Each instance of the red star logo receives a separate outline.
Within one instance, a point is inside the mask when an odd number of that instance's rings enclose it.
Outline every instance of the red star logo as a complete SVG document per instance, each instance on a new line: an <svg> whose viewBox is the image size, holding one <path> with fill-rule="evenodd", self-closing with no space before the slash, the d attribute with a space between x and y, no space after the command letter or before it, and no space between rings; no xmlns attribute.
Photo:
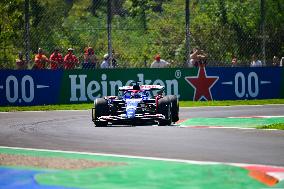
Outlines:
<svg viewBox="0 0 284 189"><path fill-rule="evenodd" d="M208 76L204 67L200 67L198 71L198 75L196 76L189 77L185 77L185 79L194 89L194 95L193 99L194 101L198 101L202 99L203 98L206 100L212 100L212 98L211 89L218 80L220 78L217 76Z"/></svg>

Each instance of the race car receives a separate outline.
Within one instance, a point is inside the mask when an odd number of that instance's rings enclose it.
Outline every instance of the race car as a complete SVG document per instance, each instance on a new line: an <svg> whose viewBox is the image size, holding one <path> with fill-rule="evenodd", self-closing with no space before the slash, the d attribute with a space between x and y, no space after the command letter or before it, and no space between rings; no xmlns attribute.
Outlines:
<svg viewBox="0 0 284 189"><path fill-rule="evenodd" d="M116 96L107 96L103 98L97 98L94 102L94 106L92 109L92 120L97 127L102 127L110 125L136 125L157 124L161 126L171 125L173 122L177 122L179 119L179 104L177 96L171 95L163 96L164 90L164 86L158 85L139 85L139 82L134 82L134 85L130 86L124 86L119 88L120 95Z"/></svg>

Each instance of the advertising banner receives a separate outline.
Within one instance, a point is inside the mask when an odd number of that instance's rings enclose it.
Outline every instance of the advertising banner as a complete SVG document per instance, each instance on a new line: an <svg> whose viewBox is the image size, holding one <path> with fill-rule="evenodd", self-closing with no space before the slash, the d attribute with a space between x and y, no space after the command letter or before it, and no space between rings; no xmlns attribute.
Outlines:
<svg viewBox="0 0 284 189"><path fill-rule="evenodd" d="M233 100L284 98L283 78L284 74L284 69L278 67L272 68L231 68L209 67L207 68L179 68L157 69L146 68L134 69L109 69L87 70L52 71L48 70L42 71L22 71L4 70L0 71L0 106L12 105L19 106L32 105L55 104L63 104L91 102L97 98L101 98L108 95L116 96L118 93L118 87L129 85L134 81L140 81L140 84L155 85L161 85L165 86L165 95L173 94L178 96L180 100L200 101L201 100Z"/></svg>
<svg viewBox="0 0 284 189"><path fill-rule="evenodd" d="M281 68L201 68L199 69L139 69L117 70L101 70L86 72L80 72L76 71L64 72L63 86L61 89L61 103L78 102L84 102L108 95L117 95L118 87L125 85L130 85L132 81L139 81L143 84L156 84L165 86L165 93L177 95L180 100L192 100L196 101L203 100L233 100L256 99L280 98L281 86ZM70 97L69 99L65 97Z"/></svg>
<svg viewBox="0 0 284 189"><path fill-rule="evenodd" d="M282 72L280 77L282 77L278 80L281 80L281 83L280 86L281 84L280 89L281 91L280 98L284 98L284 69L281 69L281 73Z"/></svg>
<svg viewBox="0 0 284 189"><path fill-rule="evenodd" d="M35 105L54 104L58 103L61 82L62 76L63 71L56 71L56 72L48 70L37 71L27 70L20 71L12 70L2 70L0 73L0 106L7 106L9 105L14 106L26 106Z"/></svg>
<svg viewBox="0 0 284 189"><path fill-rule="evenodd" d="M200 79L198 81L202 82L202 70L204 69L205 74L205 78L202 84L199 84L202 86L200 90L204 90L204 94L207 90L207 85L209 88L209 92L211 95L211 97L204 95L201 99L208 100L233 100L256 99L265 99L280 98L281 80L281 68L262 68L213 68L200 69L199 77ZM200 100L199 96L196 97L192 100ZM199 92L197 87L196 94Z"/></svg>
<svg viewBox="0 0 284 189"><path fill-rule="evenodd" d="M187 85L185 81L182 77L182 71L179 69L119 69L113 70L111 69L105 70L100 69L100 70L89 71L85 72L79 71L68 71L64 72L63 80L63 84L61 90L60 103L72 103L85 102L108 95L114 96L118 94L118 87L126 85L132 85L131 83L134 81L140 81L140 85L161 85L165 86L165 94L174 94L180 97L180 90L184 88L184 85ZM190 75L197 71L191 69L186 70ZM193 90L190 90L192 95Z"/></svg>

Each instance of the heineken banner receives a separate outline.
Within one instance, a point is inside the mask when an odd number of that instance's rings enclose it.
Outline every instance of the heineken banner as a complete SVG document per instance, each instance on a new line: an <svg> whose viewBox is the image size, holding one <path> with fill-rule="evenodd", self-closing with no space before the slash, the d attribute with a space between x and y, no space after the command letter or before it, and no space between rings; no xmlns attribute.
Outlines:
<svg viewBox="0 0 284 189"><path fill-rule="evenodd" d="M223 68L217 67L209 68L191 69L176 68L162 69L152 69L148 68L140 69L110 69L88 70L52 71L51 70L37 71L28 70L26 71L4 70L0 71L0 106L13 105L21 105L64 104L90 102L97 98L111 95L114 96L118 94L118 87L126 85L130 85L134 81L140 81L141 84L154 85L161 85L165 86L165 94L174 94L178 96L180 100L189 100L193 101L206 100L231 100L258 99L284 98L284 68Z"/></svg>

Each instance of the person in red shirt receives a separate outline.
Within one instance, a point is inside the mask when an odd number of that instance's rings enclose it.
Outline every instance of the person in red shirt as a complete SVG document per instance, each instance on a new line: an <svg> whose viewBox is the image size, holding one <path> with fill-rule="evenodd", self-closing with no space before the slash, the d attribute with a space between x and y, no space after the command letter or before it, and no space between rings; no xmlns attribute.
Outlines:
<svg viewBox="0 0 284 189"><path fill-rule="evenodd" d="M19 52L18 57L18 59L16 59L16 68L20 70L27 69L28 67L28 65L27 60L26 62L23 58L23 53L21 52Z"/></svg>
<svg viewBox="0 0 284 189"><path fill-rule="evenodd" d="M35 55L35 62L34 69L44 69L46 68L46 64L50 61L48 59L44 54L42 48L39 48L38 50L38 54Z"/></svg>
<svg viewBox="0 0 284 189"><path fill-rule="evenodd" d="M64 69L74 69L77 65L78 67L79 63L78 58L74 55L73 54L74 49L70 48L69 47L67 55L64 58Z"/></svg>
<svg viewBox="0 0 284 189"><path fill-rule="evenodd" d="M96 69L98 65L98 60L92 47L90 47L86 48L86 49L83 56L84 60L83 65L83 69Z"/></svg>
<svg viewBox="0 0 284 189"><path fill-rule="evenodd" d="M54 51L51 55L49 59L50 63L50 68L51 70L55 70L59 69L63 67L63 60L62 56L59 52L59 49L57 48L56 47Z"/></svg>

